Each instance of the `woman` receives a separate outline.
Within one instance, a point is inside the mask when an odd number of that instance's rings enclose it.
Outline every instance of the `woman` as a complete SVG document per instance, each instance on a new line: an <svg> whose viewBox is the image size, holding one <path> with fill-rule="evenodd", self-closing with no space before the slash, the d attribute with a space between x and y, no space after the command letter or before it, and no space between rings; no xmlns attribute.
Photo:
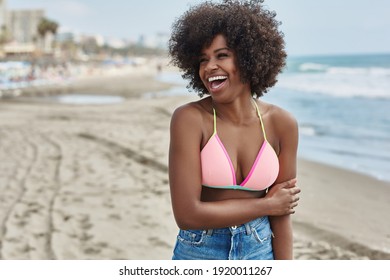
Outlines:
<svg viewBox="0 0 390 280"><path fill-rule="evenodd" d="M171 122L171 138L169 158L169 171L172 203L175 219L180 229L172 259L292 259L292 233L290 217L297 205L299 189L295 185L298 134L297 123L291 115L282 109L257 99L276 83L276 77L285 64L285 56L283 36L277 29L278 23L274 18L274 14L264 10L259 1L242 2L238 1L224 1L220 5L208 2L193 7L175 22L169 45L172 62L184 72L183 77L190 80L190 86L198 92L201 97L206 94L205 98L182 106L175 110Z"/></svg>

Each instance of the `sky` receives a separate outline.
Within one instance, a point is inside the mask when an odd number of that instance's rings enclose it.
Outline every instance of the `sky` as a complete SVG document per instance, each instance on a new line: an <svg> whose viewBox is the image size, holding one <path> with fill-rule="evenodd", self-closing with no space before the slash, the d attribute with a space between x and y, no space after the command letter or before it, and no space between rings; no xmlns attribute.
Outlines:
<svg viewBox="0 0 390 280"><path fill-rule="evenodd" d="M390 0L373 0L369 1L351 0L265 0L264 4L268 9L276 11L278 20L282 22L281 29L285 35L287 53L291 55L325 55L371 53L390 53ZM171 23L191 6L204 1L202 0L46 0L7 0L8 9L37 8L43 8L46 12L46 17L59 23L61 30L65 30L88 34L100 34L106 37L137 40L140 35L152 36L158 33L170 34Z"/></svg>

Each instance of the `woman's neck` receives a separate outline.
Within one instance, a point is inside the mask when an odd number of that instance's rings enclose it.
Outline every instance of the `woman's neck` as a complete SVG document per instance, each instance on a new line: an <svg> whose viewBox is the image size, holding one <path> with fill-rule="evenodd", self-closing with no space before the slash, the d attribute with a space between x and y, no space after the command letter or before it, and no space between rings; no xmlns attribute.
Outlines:
<svg viewBox="0 0 390 280"><path fill-rule="evenodd" d="M222 120L230 122L234 124L239 125L250 121L253 117L257 118L257 114L256 109L254 102L255 102L251 94L243 95L239 98L237 98L233 101L229 103L215 103L211 98L212 106L216 111L218 117Z"/></svg>

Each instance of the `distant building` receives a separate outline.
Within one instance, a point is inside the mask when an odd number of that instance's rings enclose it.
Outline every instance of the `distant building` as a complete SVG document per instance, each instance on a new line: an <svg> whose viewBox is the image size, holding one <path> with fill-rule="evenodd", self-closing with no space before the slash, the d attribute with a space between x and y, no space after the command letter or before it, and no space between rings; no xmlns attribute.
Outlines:
<svg viewBox="0 0 390 280"><path fill-rule="evenodd" d="M7 9L6 0L0 0L0 25L1 31L5 29L7 26Z"/></svg>
<svg viewBox="0 0 390 280"><path fill-rule="evenodd" d="M168 47L169 34L165 33L158 33L154 35L145 36L147 35L140 35L138 39L137 45L142 47L157 48L163 49L167 49Z"/></svg>
<svg viewBox="0 0 390 280"><path fill-rule="evenodd" d="M110 47L117 49L120 49L126 47L126 45L127 45L125 40L116 38L108 38L106 42L106 44Z"/></svg>
<svg viewBox="0 0 390 280"><path fill-rule="evenodd" d="M36 42L38 40L39 36L37 29L38 25L42 18L44 18L45 14L44 10L10 10L9 13L8 28L12 37L11 40L15 42L24 44Z"/></svg>
<svg viewBox="0 0 390 280"><path fill-rule="evenodd" d="M64 31L66 32L58 32L56 35L56 41L58 41L60 43L70 42L74 42L75 40L75 35L74 33L69 31Z"/></svg>

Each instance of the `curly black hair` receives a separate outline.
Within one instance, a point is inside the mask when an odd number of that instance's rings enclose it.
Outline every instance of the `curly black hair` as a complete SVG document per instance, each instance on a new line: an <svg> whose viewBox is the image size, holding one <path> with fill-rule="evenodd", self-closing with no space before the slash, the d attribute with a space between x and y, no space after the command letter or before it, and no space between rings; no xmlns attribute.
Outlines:
<svg viewBox="0 0 390 280"><path fill-rule="evenodd" d="M209 46L216 35L224 35L228 46L236 53L237 61L237 66L240 72L242 83L249 82L252 93L258 97L262 96L271 87L277 82L276 78L285 65L286 56L284 39L283 33L277 29L281 23L275 19L276 13L267 10L262 6L263 1L257 0L245 1L225 0L218 4L209 1L192 7L172 24L172 33L169 42L169 52L172 63L183 71L182 78L190 80L188 89L193 88L201 97L208 92L199 76L199 59L202 49Z"/></svg>

